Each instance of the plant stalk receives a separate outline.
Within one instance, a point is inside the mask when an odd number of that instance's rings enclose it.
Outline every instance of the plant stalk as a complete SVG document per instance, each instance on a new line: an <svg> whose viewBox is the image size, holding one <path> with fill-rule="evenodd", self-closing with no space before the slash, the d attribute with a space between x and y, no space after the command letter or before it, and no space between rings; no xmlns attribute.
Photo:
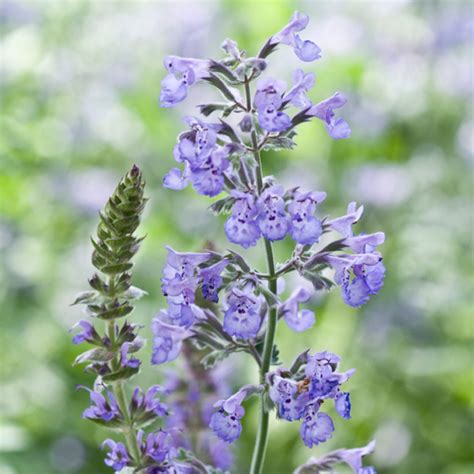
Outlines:
<svg viewBox="0 0 474 474"><path fill-rule="evenodd" d="M257 437L253 454L252 459L250 474L261 474L264 463L268 437L269 413L265 406L265 391L261 396L260 416ZM277 309L274 307L269 310L260 371L260 383L264 384L266 376L270 368L277 323ZM277 291L277 282L275 276L275 265L272 244L268 239L264 238L265 251L266 255L269 279L269 289L275 295ZM263 186L263 173L260 153L255 128L253 128L251 134L253 154L257 164L256 170L257 192L260 196ZM251 99L249 81L245 81L245 87L247 110L251 111Z"/></svg>

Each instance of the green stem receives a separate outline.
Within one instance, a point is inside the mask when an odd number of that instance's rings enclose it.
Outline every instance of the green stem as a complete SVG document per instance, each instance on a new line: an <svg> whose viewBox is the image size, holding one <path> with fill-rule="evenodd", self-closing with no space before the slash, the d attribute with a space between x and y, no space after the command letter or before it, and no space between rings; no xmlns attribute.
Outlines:
<svg viewBox="0 0 474 474"><path fill-rule="evenodd" d="M265 406L265 391L261 396L260 416L259 425L256 442L252 458L250 474L261 474L264 463L268 437L269 413ZM270 368L277 323L277 311L274 306L269 312L262 356L262 361L260 369L260 382L264 385L266 376ZM272 293L277 294L277 282L275 276L275 265L272 244L266 237L264 240L268 271L269 277L269 288ZM260 196L263 186L263 174L260 153L255 128L253 128L251 134L253 152L257 165L256 171L257 185L257 191ZM245 81L245 86L247 109L251 111L251 99L249 81Z"/></svg>
<svg viewBox="0 0 474 474"><path fill-rule="evenodd" d="M137 434L130 416L128 408L128 404L124 388L122 382L117 382L112 385L112 390L118 405L124 417L127 427L122 429L128 450L138 466L141 464L141 454L137 442L136 436Z"/></svg>
<svg viewBox="0 0 474 474"><path fill-rule="evenodd" d="M136 462L137 468L141 463L141 453L137 443L136 436L137 434L133 424L129 410L129 406L122 381L119 381L112 384L111 389L120 411L123 415L125 424L122 428L122 432L125 438L127 448L134 461ZM113 347L115 344L115 333L116 329L115 320L110 320L107 325L107 334L110 339ZM115 285L115 280L112 276L108 282L112 293ZM120 365L115 358L112 362L112 371L116 368L114 365Z"/></svg>

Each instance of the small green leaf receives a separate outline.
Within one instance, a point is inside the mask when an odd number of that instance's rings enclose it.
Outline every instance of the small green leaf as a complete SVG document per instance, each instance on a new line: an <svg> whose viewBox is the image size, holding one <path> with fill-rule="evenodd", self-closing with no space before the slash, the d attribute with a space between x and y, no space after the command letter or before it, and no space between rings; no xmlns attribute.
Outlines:
<svg viewBox="0 0 474 474"><path fill-rule="evenodd" d="M76 297L72 305L83 304L88 304L95 303L99 301L100 301L100 294L96 291L85 291L80 293L76 296Z"/></svg>
<svg viewBox="0 0 474 474"><path fill-rule="evenodd" d="M224 111L232 106L228 103L211 103L209 104L203 104L196 106L200 109L200 113L207 117L211 114L216 111Z"/></svg>
<svg viewBox="0 0 474 474"><path fill-rule="evenodd" d="M104 265L99 268L103 273L110 275L115 275L121 273L127 272L129 270L133 267L133 263L119 263L121 264Z"/></svg>
<svg viewBox="0 0 474 474"><path fill-rule="evenodd" d="M284 136L275 136L277 137L272 137L267 140L263 148L265 150L271 150L278 151L284 149L292 149L297 145L291 138Z"/></svg>
<svg viewBox="0 0 474 474"><path fill-rule="evenodd" d="M215 350L210 352L201 359L201 363L204 367L206 370L214 367L216 363L221 361L225 359L230 355L231 351L225 350Z"/></svg>
<svg viewBox="0 0 474 474"><path fill-rule="evenodd" d="M125 380L131 378L139 372L139 367L137 368L128 367L124 367L120 369L120 370L106 374L102 376L103 381L107 383L116 382L121 380Z"/></svg>
<svg viewBox="0 0 474 474"><path fill-rule="evenodd" d="M261 285L256 285L258 286L255 288L255 292L258 296L260 294L264 296L265 299L270 307L278 305L280 302L279 298L266 287L267 286Z"/></svg>
<svg viewBox="0 0 474 474"><path fill-rule="evenodd" d="M105 421L105 420L99 418L99 419L88 418L86 419L100 426L108 428L118 428L123 426L123 420L119 418L116 418L109 421ZM120 474L122 474L126 471L122 470L121 469ZM132 472L134 471L129 471Z"/></svg>
<svg viewBox="0 0 474 474"><path fill-rule="evenodd" d="M246 273L250 272L251 268L242 256L231 250L227 250L231 256L233 263L235 263L242 271Z"/></svg>
<svg viewBox="0 0 474 474"><path fill-rule="evenodd" d="M125 302L120 305L115 306L110 308L99 307L92 305L88 308L94 313L97 318L105 320L109 320L121 318L129 314L133 311L134 307L127 302Z"/></svg>
<svg viewBox="0 0 474 474"><path fill-rule="evenodd" d="M299 272L302 277L311 282L313 286L316 290L329 289L335 284L327 278L322 276L318 270L311 270L304 268Z"/></svg>
<svg viewBox="0 0 474 474"><path fill-rule="evenodd" d="M210 76L203 79L208 82L218 89L223 95L226 99L230 100L235 103L235 98L233 94L229 88L227 86L219 77L214 74L210 74Z"/></svg>
<svg viewBox="0 0 474 474"><path fill-rule="evenodd" d="M107 362L113 359L115 355L115 353L103 348L95 348L82 353L76 357L73 365L80 364L86 362Z"/></svg>
<svg viewBox="0 0 474 474"><path fill-rule="evenodd" d="M130 286L126 292L123 295L124 298L130 300L136 300L140 299L144 296L148 295L149 294L145 291L139 288L134 286Z"/></svg>
<svg viewBox="0 0 474 474"><path fill-rule="evenodd" d="M234 200L232 197L225 197L227 198L220 199L216 201L209 206L209 208L214 215L227 214L229 214L231 210Z"/></svg>

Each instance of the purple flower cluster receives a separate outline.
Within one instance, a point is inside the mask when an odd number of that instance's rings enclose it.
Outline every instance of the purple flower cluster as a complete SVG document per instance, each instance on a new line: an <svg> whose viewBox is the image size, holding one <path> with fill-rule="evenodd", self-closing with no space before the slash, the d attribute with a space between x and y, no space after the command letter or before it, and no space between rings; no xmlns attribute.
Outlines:
<svg viewBox="0 0 474 474"><path fill-rule="evenodd" d="M167 299L168 306L167 310L161 310L153 320L152 326L153 338L152 364L160 364L174 360L179 354L183 340L193 335L191 328L196 320L202 320L206 318L205 314L201 308L195 304L196 292L200 287L204 299L213 302L218 302L218 292L222 283L221 274L229 263L225 258L212 262L213 254L209 252L197 253L182 253L174 251L171 247L167 247L168 253L166 264L163 270L162 285L162 290Z"/></svg>
<svg viewBox="0 0 474 474"><path fill-rule="evenodd" d="M177 453L172 443L172 438L168 432L161 430L155 432L151 432L146 435L143 430L139 430L137 434L136 441L143 464L146 466L145 474L169 473L183 473L188 471L179 468L179 463L174 462ZM109 450L105 460L105 464L111 467L118 473L127 466L132 465L132 456L128 451L125 445L120 442L116 442L111 439L106 439L102 444L102 448L107 447Z"/></svg>
<svg viewBox="0 0 474 474"><path fill-rule="evenodd" d="M334 430L334 425L330 416L319 410L326 400L333 399L336 412L345 419L350 419L351 406L349 392L341 392L341 384L348 380L354 372L354 368L341 374L336 371L340 360L337 355L327 352L321 352L307 357L304 373L292 377L290 372L280 369L267 376L270 386L269 394L271 399L276 405L279 417L288 421L301 420L300 431L301 437L306 446L310 447L324 442L331 438Z"/></svg>
<svg viewBox="0 0 474 474"><path fill-rule="evenodd" d="M327 193L321 192L310 192L304 193L297 190L286 193L281 185L273 185L263 191L259 198L249 193L234 191L230 194L234 200L231 215L225 223L225 231L229 241L241 245L244 249L255 245L261 236L270 241L276 241L284 239L287 234L296 242L303 245L311 245L318 242L323 232L321 221L315 217L316 205L325 199Z"/></svg>
<svg viewBox="0 0 474 474"><path fill-rule="evenodd" d="M185 164L183 172L177 168L173 168L164 178L163 182L165 187L176 190L182 190L190 181L198 193L212 197L222 192L224 185L224 178L226 170L230 167L229 156L238 148L229 144L223 145L217 144L217 133L222 129L222 125L206 123L196 118L186 117L185 122L192 130L182 133L178 138L178 142L174 149L174 155L176 162Z"/></svg>
<svg viewBox="0 0 474 474"><path fill-rule="evenodd" d="M228 241L247 249L263 241L268 264L266 272L257 270L238 252L203 251L198 253L178 252L169 247L161 281L167 307L159 311L152 323L153 342L151 362L156 365L174 361L181 354L184 359L186 378L169 374L165 389L155 385L145 393L137 387L127 410L119 409L113 396L92 392L93 405L87 412L88 418L118 422L125 417L141 426L164 416L163 429L146 435L139 430L136 442L138 453L132 453L122 444L107 440L106 445L110 450L105 463L119 470L126 466L134 466L137 456L148 474L162 472L187 472L175 459L178 450L198 472L211 472L205 463L226 471L232 466L232 454L228 447L242 434L243 403L255 393L262 397L262 410L274 405L280 419L300 422L301 438L308 449L332 438L335 428L331 416L323 407L331 400L335 410L344 420L351 417L350 394L341 387L355 371L338 372L339 357L330 352L302 353L289 370L270 368L280 363L275 338L276 327L282 320L297 333L309 330L317 322L311 299L315 291L339 285L344 302L356 308L366 303L383 287L385 270L378 248L385 240L383 232L355 235L352 227L361 219L363 207L350 202L346 215L332 219L320 215L319 206L326 198L326 192L283 187L273 176L263 176L262 153L267 150L290 149L295 146L296 126L315 118L322 121L330 137L336 140L350 137L350 127L337 111L348 101L340 91L320 102L310 99L316 76L299 68L294 71L290 88L284 80L265 76L269 58L280 45L289 45L300 60L309 63L321 57L321 49L314 43L299 36L309 22L307 15L296 11L287 25L268 39L256 57L249 56L230 38L221 44L226 56L219 60L168 56L163 63L168 73L161 83L160 104L170 108L184 100L193 84L202 81L217 89L225 101L199 104L201 117L185 117L187 130L179 135L174 150L174 159L181 165L166 173L162 184L169 189L182 190L189 184L201 195L212 197L224 194L210 206L214 213L225 215L224 230ZM237 352L247 353L258 364L262 385L246 385L231 396L213 377L218 363ZM81 331L73 339L118 351L117 362L124 371L137 371L141 362L132 355L143 345L132 329L125 335L101 339L92 326L81 322ZM372 468L363 468L360 459L367 451L362 450L341 450L337 459L347 463L359 474L368 474ZM313 291L300 284L285 298L279 288L289 272L294 272L312 284ZM283 263L274 262L273 245L284 239L294 242L292 255ZM262 472L265 437L258 436L252 466L252 474ZM165 393L170 397L165 406L158 395ZM317 248L324 234L329 242ZM334 284L326 273L334 271ZM267 432L263 416L261 434Z"/></svg>
<svg viewBox="0 0 474 474"><path fill-rule="evenodd" d="M293 75L294 86L286 92L287 86L284 81L269 78L261 79L257 85L257 89L254 99L254 105L257 111L259 124L261 128L267 132L284 132L293 127L293 121L284 110L290 105L301 109L308 119L314 117L318 118L324 122L327 131L333 139L349 138L351 130L345 119L336 117L334 110L340 108L346 104L347 100L343 93L337 92L331 97L317 104L313 105L306 93L314 86L315 80L313 73L305 74L303 70L297 69Z"/></svg>

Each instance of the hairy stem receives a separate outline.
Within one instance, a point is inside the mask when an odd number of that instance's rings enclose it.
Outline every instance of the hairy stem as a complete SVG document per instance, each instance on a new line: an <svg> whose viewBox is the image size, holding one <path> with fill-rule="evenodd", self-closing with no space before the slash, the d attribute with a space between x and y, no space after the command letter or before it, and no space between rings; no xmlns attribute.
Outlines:
<svg viewBox="0 0 474 474"><path fill-rule="evenodd" d="M261 474L264 463L268 437L269 413L265 406L265 391L261 396L261 400L259 425L256 442L252 458L250 474ZM260 368L260 382L265 384L265 379L270 367L277 324L277 311L274 306L269 312L262 356L262 362ZM275 265L272 244L266 237L264 240L267 263L269 277L269 288L272 293L276 294L277 290L277 284L275 276ZM259 148L255 128L253 128L251 134L253 152L257 165L256 171L257 187L258 194L261 194L263 186L263 173ZM247 109L251 111L251 99L249 81L245 81L245 86Z"/></svg>

